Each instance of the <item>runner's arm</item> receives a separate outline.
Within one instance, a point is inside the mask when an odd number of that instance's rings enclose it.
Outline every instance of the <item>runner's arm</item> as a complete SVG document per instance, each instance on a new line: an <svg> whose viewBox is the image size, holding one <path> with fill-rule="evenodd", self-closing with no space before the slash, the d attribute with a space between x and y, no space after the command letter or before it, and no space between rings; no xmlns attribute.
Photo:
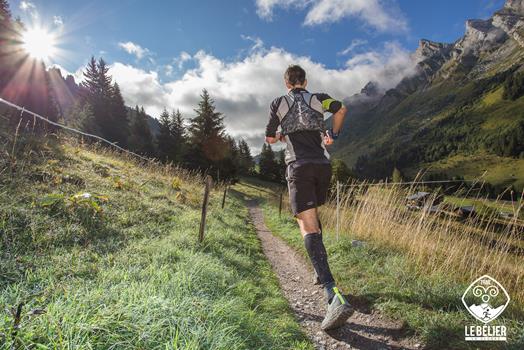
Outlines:
<svg viewBox="0 0 524 350"><path fill-rule="evenodd" d="M336 100L332 98L327 94L320 93L316 95L321 103L322 107L325 112L329 112L333 114L332 121L332 126L333 132L337 134L341 131L345 117L347 112L347 108L343 104L341 101Z"/></svg>
<svg viewBox="0 0 524 350"><path fill-rule="evenodd" d="M266 136L265 141L270 144L274 144L280 140L280 133L277 133L277 130L280 124L280 120L277 114L278 106L281 99L276 99L271 103L270 110L270 114L269 121L266 127L266 131L265 136Z"/></svg>
<svg viewBox="0 0 524 350"><path fill-rule="evenodd" d="M347 111L346 107L342 105L340 109L335 113L333 115L332 120L332 128L334 133L339 134L342 129L342 128Z"/></svg>

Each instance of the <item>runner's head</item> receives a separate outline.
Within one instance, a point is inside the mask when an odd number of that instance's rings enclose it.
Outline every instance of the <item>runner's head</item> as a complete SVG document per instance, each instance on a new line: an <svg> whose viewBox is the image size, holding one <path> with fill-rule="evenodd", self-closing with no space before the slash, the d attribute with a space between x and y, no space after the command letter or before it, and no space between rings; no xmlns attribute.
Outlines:
<svg viewBox="0 0 524 350"><path fill-rule="evenodd" d="M303 68L298 65L290 65L285 72L284 77L285 83L288 89L297 88L297 87L304 88L307 86L306 72Z"/></svg>

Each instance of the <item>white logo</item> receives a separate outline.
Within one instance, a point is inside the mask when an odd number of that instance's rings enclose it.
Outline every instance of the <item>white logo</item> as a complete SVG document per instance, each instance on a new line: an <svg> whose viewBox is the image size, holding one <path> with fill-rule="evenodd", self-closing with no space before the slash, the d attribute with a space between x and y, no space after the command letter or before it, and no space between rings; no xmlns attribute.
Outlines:
<svg viewBox="0 0 524 350"><path fill-rule="evenodd" d="M501 284L493 278L487 275L484 275L473 282L467 289L462 297L462 302L471 315L486 325L484 326L466 326L465 330L466 340L472 340L476 341L483 340L506 340L506 326L487 326L488 323L496 319L505 309L508 305L510 300L510 296Z"/></svg>

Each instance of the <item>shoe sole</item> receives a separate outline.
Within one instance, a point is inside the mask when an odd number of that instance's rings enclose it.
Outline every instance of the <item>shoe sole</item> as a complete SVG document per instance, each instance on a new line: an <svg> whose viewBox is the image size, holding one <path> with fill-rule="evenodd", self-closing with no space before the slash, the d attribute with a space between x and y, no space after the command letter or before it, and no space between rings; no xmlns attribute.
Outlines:
<svg viewBox="0 0 524 350"><path fill-rule="evenodd" d="M321 325L321 329L326 331L327 330L332 330L340 327L344 325L349 317L351 317L354 312L353 308L347 305L341 305L334 311L335 315L332 321L325 325L323 324Z"/></svg>

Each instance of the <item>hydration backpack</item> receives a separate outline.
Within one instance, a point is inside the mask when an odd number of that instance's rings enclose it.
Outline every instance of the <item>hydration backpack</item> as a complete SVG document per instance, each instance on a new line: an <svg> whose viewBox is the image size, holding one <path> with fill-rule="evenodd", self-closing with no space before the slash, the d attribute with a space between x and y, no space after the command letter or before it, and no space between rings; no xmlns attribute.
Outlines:
<svg viewBox="0 0 524 350"><path fill-rule="evenodd" d="M325 125L322 104L315 95L308 92L295 92L291 91L286 95L281 97L277 113L280 120L281 130L282 134L285 135L300 131L325 131Z"/></svg>

